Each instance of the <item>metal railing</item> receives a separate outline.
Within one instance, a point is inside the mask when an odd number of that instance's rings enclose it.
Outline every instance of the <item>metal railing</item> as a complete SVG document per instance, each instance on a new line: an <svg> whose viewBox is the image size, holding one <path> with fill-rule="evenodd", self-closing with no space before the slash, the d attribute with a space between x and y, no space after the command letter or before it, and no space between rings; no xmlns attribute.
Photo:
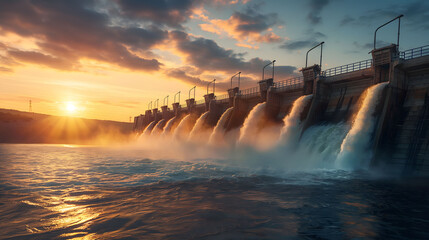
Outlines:
<svg viewBox="0 0 429 240"><path fill-rule="evenodd" d="M407 50L404 51L399 53L399 57L402 59L407 60L415 58L424 56L429 55L429 45L425 45L427 46L424 46Z"/></svg>
<svg viewBox="0 0 429 240"><path fill-rule="evenodd" d="M202 99L195 102L196 105L202 104L205 104L205 99Z"/></svg>
<svg viewBox="0 0 429 240"><path fill-rule="evenodd" d="M215 98L218 103L222 103L229 102L229 94L222 94L224 95L216 96L215 97Z"/></svg>
<svg viewBox="0 0 429 240"><path fill-rule="evenodd" d="M364 60L362 61L349 64L340 66L338 67L328 69L322 72L321 75L326 77L333 76L341 74L348 73L365 69L367 69L372 67L372 59L367 59L369 60Z"/></svg>
<svg viewBox="0 0 429 240"><path fill-rule="evenodd" d="M302 75L298 77L291 78L277 82L274 82L274 86L278 92L279 89L280 90L289 90L303 88L304 84Z"/></svg>
<svg viewBox="0 0 429 240"><path fill-rule="evenodd" d="M260 90L259 87L259 86L255 87L254 87L242 90L239 90L239 93L242 97L247 98L248 98L259 95Z"/></svg>

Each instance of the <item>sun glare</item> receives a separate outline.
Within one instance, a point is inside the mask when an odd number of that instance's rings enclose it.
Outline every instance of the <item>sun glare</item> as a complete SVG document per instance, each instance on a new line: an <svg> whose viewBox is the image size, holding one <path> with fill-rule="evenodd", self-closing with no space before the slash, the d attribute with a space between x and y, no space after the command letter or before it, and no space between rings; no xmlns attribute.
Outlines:
<svg viewBox="0 0 429 240"><path fill-rule="evenodd" d="M69 114L72 114L76 112L77 108L75 104L71 102L68 102L66 105L66 109Z"/></svg>

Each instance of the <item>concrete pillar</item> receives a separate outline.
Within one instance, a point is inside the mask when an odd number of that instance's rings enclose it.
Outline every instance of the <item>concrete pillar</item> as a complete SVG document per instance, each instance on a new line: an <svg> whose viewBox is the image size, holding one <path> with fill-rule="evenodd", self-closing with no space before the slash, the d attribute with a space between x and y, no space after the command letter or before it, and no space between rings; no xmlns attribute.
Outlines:
<svg viewBox="0 0 429 240"><path fill-rule="evenodd" d="M215 102L217 101L215 100L214 99L210 101L208 110L209 112L205 122L208 126L213 127L216 125L223 112L222 109L222 105L221 105Z"/></svg>
<svg viewBox="0 0 429 240"><path fill-rule="evenodd" d="M267 92L270 87L274 85L273 80L273 78L268 78L270 79L262 80L258 82L260 90L260 95L263 101L265 101L267 98Z"/></svg>
<svg viewBox="0 0 429 240"><path fill-rule="evenodd" d="M191 113L195 106L195 99L193 98L189 98L191 99L187 99L186 102L189 114L190 113Z"/></svg>
<svg viewBox="0 0 429 240"><path fill-rule="evenodd" d="M174 115L177 116L181 113L180 112L181 108L179 103L177 102L172 104L173 110Z"/></svg>
<svg viewBox="0 0 429 240"><path fill-rule="evenodd" d="M313 94L316 86L316 84L315 82L318 75L319 77L321 69L319 65L315 64L315 65L301 69L300 71L302 72L304 80L304 86L303 93L304 95Z"/></svg>
<svg viewBox="0 0 429 240"><path fill-rule="evenodd" d="M157 108L152 110L153 116L153 121L157 122L157 121L161 120L159 119L161 118Z"/></svg>
<svg viewBox="0 0 429 240"><path fill-rule="evenodd" d="M154 120L154 117L151 110L146 110L145 112L141 126L141 130L144 130L148 124Z"/></svg>
<svg viewBox="0 0 429 240"><path fill-rule="evenodd" d="M215 97L214 93L209 93L211 94L204 95L205 103L205 110L207 111L209 110L211 99L212 101Z"/></svg>
<svg viewBox="0 0 429 240"><path fill-rule="evenodd" d="M226 90L228 91L229 99L229 106L233 106L234 104L234 98L237 94L238 96L239 90L239 88L237 87L233 88Z"/></svg>
<svg viewBox="0 0 429 240"><path fill-rule="evenodd" d="M240 95L236 95L234 98L234 102L233 104L234 108L233 110L230 118L227 125L227 131L238 127L242 125L248 113L248 103L244 100L246 99L242 99Z"/></svg>
<svg viewBox="0 0 429 240"><path fill-rule="evenodd" d="M275 88L272 86L271 86L266 93L266 104L265 113L269 120L270 119L275 119L276 121L277 116L279 113L281 105L281 96L275 92Z"/></svg>
<svg viewBox="0 0 429 240"><path fill-rule="evenodd" d="M135 116L134 118L133 127L133 131L136 131L137 129L139 116Z"/></svg>
<svg viewBox="0 0 429 240"><path fill-rule="evenodd" d="M313 81L315 84L313 96L308 112L306 115L305 121L303 127L302 134L304 130L323 119L324 114L328 104L330 96L330 92L331 92L328 84L327 84L323 81L324 77L319 76Z"/></svg>
<svg viewBox="0 0 429 240"><path fill-rule="evenodd" d="M175 115L170 111L170 110L166 104L165 106L161 106L162 115L162 119L168 120L169 119Z"/></svg>
<svg viewBox="0 0 429 240"><path fill-rule="evenodd" d="M396 58L398 52L397 51L397 45L393 44L390 45L382 48L372 50L373 65L374 73L374 79L373 84L377 84L377 83L389 81L391 78L391 72L393 69L393 62Z"/></svg>

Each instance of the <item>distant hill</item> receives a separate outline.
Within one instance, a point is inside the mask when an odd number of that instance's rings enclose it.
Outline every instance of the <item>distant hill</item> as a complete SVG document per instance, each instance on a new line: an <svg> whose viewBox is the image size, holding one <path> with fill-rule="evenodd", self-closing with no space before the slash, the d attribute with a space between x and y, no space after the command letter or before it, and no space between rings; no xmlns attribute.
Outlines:
<svg viewBox="0 0 429 240"><path fill-rule="evenodd" d="M119 122L113 121L89 119L70 117L54 116L48 115L0 108L0 143L45 143L68 144L99 144L115 142L121 142L128 141L133 138L132 129L132 123Z"/></svg>

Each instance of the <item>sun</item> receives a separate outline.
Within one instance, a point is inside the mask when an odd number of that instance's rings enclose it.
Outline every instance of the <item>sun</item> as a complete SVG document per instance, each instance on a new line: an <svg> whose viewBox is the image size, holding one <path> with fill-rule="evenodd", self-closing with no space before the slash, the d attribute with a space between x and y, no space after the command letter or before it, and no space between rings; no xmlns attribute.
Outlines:
<svg viewBox="0 0 429 240"><path fill-rule="evenodd" d="M66 107L67 112L70 114L72 114L76 112L77 110L77 109L76 105L72 102L67 102Z"/></svg>

